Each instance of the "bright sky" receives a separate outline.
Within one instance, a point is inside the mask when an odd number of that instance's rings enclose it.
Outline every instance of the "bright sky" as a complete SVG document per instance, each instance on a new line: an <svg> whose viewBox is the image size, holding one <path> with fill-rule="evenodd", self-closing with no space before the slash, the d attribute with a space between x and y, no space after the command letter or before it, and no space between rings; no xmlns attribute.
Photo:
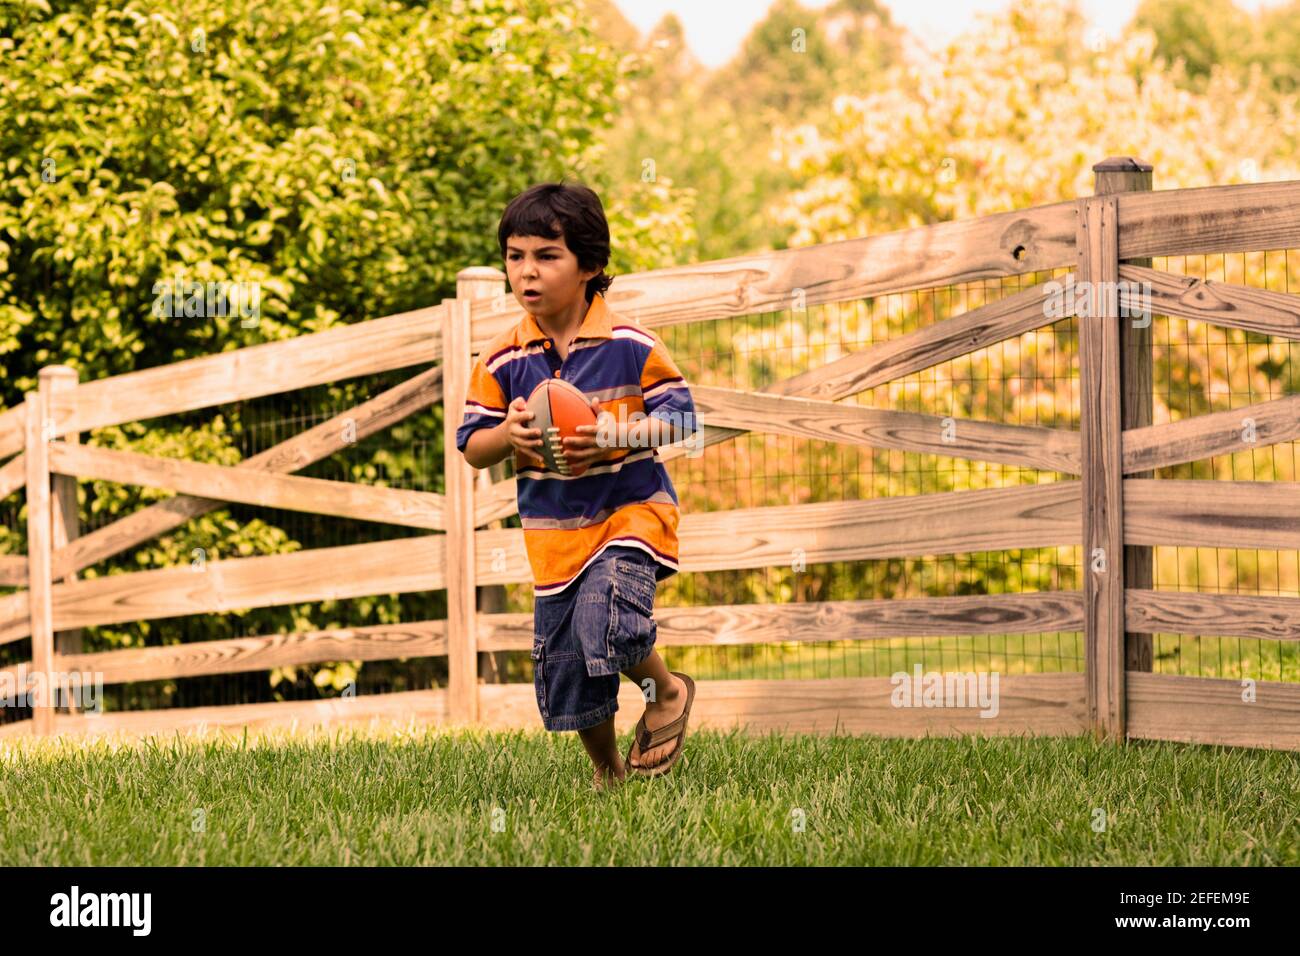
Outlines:
<svg viewBox="0 0 1300 956"><path fill-rule="evenodd" d="M683 25L689 45L698 59L710 68L720 66L737 51L743 39L772 5L771 0L614 0L620 11L643 33L649 30L668 12L674 12ZM976 14L1006 8L1008 0L880 0L882 6L888 8L893 19L932 45L940 45L963 32L972 25ZM1082 0L1082 7L1095 25L1114 37L1132 17L1139 0ZM1238 6L1251 11L1283 0L1236 0ZM832 0L799 0L805 7L819 9L828 5Z"/></svg>

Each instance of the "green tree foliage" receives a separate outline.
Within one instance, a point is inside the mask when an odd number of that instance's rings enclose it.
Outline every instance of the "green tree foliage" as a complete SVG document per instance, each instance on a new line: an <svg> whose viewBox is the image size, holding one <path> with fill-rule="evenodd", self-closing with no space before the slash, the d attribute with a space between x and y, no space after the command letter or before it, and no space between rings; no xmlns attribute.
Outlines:
<svg viewBox="0 0 1300 956"><path fill-rule="evenodd" d="M803 186L789 195L779 217L793 232L790 244L799 246L1020 209L1092 194L1092 164L1110 155L1134 155L1154 164L1157 188L1172 189L1249 181L1300 179L1297 163L1300 105L1294 97L1277 101L1257 81L1243 88L1229 72L1216 72L1203 94L1179 86L1180 71L1153 67L1154 34L1146 30L1127 33L1116 43L1091 43L1078 3L1047 2L992 17L953 43L937 59L920 58L901 67L883 92L864 97L845 97L786 138L781 152ZM1195 401L1206 412L1207 383L1228 379L1227 369L1205 367L1196 371L1171 369L1170 386L1180 407ZM1069 408L1068 398L1037 389L1022 392L1008 411L1011 421L1036 422L1051 408ZM1254 378L1233 390L1266 395L1283 369L1266 351L1251 359ZM991 351L984 366L971 370L977 380L999 382L1013 370L1015 358ZM939 381L921 396L922 408L934 410L951 392L952 382ZM1263 286L1264 275L1247 274L1238 280ZM1217 332L1236 342L1243 334Z"/></svg>
<svg viewBox="0 0 1300 956"><path fill-rule="evenodd" d="M788 194L797 180L773 159L774 129L797 121L846 92L864 93L877 88L888 66L898 58L902 35L890 22L888 13L870 0L842 0L820 10L809 10L790 0L780 0L754 28L733 61L711 72L691 55L680 22L669 14L658 24L636 51L641 68L630 76L631 99L612 137L606 170L613 181L651 179L691 202L698 242L677 249L677 263L714 259L783 246L788 230L771 218L766 207L771 196Z"/></svg>
<svg viewBox="0 0 1300 956"><path fill-rule="evenodd" d="M494 222L508 198L532 182L559 174L594 140L617 79L617 63L561 5L530 0L410 6L367 0L345 9L312 2L170 2L87 5L10 29L0 103L6 176L0 187L0 228L5 235L0 341L5 349L5 404L32 388L37 367L59 359L93 379L431 304L454 288L454 273L466 264L496 261ZM230 319L180 320L152 315L150 287L177 272L196 280L257 281L264 290L261 321L249 329Z"/></svg>
<svg viewBox="0 0 1300 956"><path fill-rule="evenodd" d="M1282 94L1293 94L1300 91L1300 0L1292 0L1281 5L1264 8L1259 12L1256 48L1256 58L1275 88Z"/></svg>
<svg viewBox="0 0 1300 956"><path fill-rule="evenodd" d="M1053 0L986 19L935 57L918 57L894 69L883 91L860 97L843 96L782 139L781 155L802 186L785 201L781 219L793 230L791 245L802 245L1011 210L1091 194L1094 162L1111 155L1136 155L1154 164L1159 188L1189 187L1264 179L1299 179L1300 105L1294 98L1277 103L1257 84L1244 86L1228 73L1217 74L1204 94L1181 89L1178 70L1161 70L1153 59L1155 36L1148 30L1128 32L1115 42L1096 42L1078 3Z"/></svg>
<svg viewBox="0 0 1300 956"><path fill-rule="evenodd" d="M1132 29L1150 29L1156 38L1155 54L1163 58L1171 65L1180 59L1184 63L1187 76L1203 85L1215 66L1239 67L1249 55L1254 27L1249 15L1230 0L1143 0L1133 18Z"/></svg>
<svg viewBox="0 0 1300 956"><path fill-rule="evenodd" d="M613 273L667 265L687 230L677 197L600 177L601 133L614 118L630 64L593 31L582 6L562 0L451 0L434 4L361 0L338 6L315 0L130 0L121 4L37 2L0 4L0 404L18 405L45 364L69 363L84 382L429 306L454 293L456 271L471 265L502 265L495 230L507 200L533 183L571 176L603 194L615 234ZM280 529L221 509L87 574L189 564L197 547L210 558L293 550L299 545ZM238 460L233 437L246 424L233 407L98 430L88 439L95 444L227 464ZM156 284L177 280L257 284L261 316L171 314L156 308ZM411 423L345 466L358 481L413 472ZM94 482L80 488L87 520L125 514L166 494ZM268 627L330 624L293 608L255 613ZM367 387L348 383L325 390L324 408L365 399ZM112 645L137 643L151 628L143 623L98 635ZM0 550L21 551L19 536L0 529ZM430 414L419 427L440 429L440 417Z"/></svg>
<svg viewBox="0 0 1300 956"><path fill-rule="evenodd" d="M892 25L888 11L871 0L843 0L818 10L807 9L795 0L778 0L747 37L735 59L711 77L705 94L725 101L738 116L750 115L762 120L787 122L843 93L864 91L872 86L872 79L898 60L901 52L900 34Z"/></svg>
<svg viewBox="0 0 1300 956"><path fill-rule="evenodd" d="M1228 71L1244 84L1253 69L1258 69L1267 83L1280 94L1291 94L1300 87L1300 3L1295 0L1279 5L1264 7L1252 15L1229 0L1143 0L1136 11L1131 25L1132 29L1149 29L1156 37L1156 54L1170 64L1181 61L1185 69L1186 83L1191 89L1204 90L1215 69Z"/></svg>

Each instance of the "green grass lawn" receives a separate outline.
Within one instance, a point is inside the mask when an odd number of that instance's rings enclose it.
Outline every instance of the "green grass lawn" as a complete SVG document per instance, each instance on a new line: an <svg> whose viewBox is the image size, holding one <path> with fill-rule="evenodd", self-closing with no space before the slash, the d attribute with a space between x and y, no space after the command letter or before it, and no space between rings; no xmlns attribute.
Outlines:
<svg viewBox="0 0 1300 956"><path fill-rule="evenodd" d="M346 731L263 738L156 738L133 746L21 740L0 747L0 848L8 865L573 865L843 864L1300 865L1300 830L1295 799L1300 776L1300 754L1158 743L1110 747L1083 738L893 739L700 732L689 736L685 758L666 779L632 779L610 794L595 793L587 760L574 734L416 731L383 734ZM1107 813L1104 833L1092 829L1098 807Z"/></svg>

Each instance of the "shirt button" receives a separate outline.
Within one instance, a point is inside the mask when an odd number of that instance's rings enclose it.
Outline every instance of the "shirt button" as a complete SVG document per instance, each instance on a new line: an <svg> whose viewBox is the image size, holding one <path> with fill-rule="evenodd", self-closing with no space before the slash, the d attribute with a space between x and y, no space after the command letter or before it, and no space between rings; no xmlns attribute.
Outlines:
<svg viewBox="0 0 1300 956"><path fill-rule="evenodd" d="M560 377L561 373L559 369L554 372L554 377Z"/></svg>
<svg viewBox="0 0 1300 956"><path fill-rule="evenodd" d="M547 349L551 348L551 344L549 340L544 342L544 348Z"/></svg>

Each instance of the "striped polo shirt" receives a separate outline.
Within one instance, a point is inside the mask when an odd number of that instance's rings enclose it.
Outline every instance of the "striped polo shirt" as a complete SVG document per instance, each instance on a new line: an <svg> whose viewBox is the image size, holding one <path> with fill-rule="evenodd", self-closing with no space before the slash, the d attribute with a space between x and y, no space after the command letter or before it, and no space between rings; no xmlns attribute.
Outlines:
<svg viewBox="0 0 1300 956"><path fill-rule="evenodd" d="M542 379L558 376L600 402L616 419L629 422L636 411L677 424L674 437L680 440L696 430L696 414L689 388L661 339L654 332L609 309L602 294L596 293L563 362L556 353L556 345L527 311L519 323L492 341L478 358L471 372L463 421L456 433L456 447L463 453L470 435L477 429L500 426L510 403L517 397L527 398ZM656 578L662 580L678 571L678 497L656 447L607 449L607 455L576 478L548 470L540 458L514 451L518 506L537 597L561 593L609 546L639 547L657 562Z"/></svg>

